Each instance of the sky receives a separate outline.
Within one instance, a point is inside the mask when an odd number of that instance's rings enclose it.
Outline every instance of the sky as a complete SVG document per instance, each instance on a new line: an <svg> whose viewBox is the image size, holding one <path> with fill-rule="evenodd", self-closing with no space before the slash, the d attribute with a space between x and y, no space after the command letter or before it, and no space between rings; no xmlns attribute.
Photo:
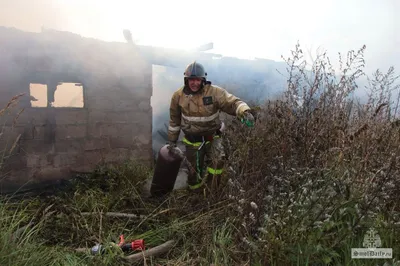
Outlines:
<svg viewBox="0 0 400 266"><path fill-rule="evenodd" d="M327 50L329 56L336 62L338 52L345 54L350 50L357 50L365 44L367 48L365 55L367 71L371 72L378 68L385 71L392 65L400 69L400 50L395 48L400 46L400 37L395 33L400 33L400 19L394 15L400 11L400 0L299 0L260 1L256 0L236 1L214 1L208 0L194 1L172 0L116 0L112 1L90 0L0 0L0 26L14 27L29 31L40 31L41 27L74 32L86 37L91 37L108 41L125 41L121 30L130 29L134 39L139 44L185 49L191 49L208 42L214 42L214 48L208 52L243 58L252 58L257 57L281 61L281 56L288 57L298 41L305 52L314 57L319 52Z"/></svg>

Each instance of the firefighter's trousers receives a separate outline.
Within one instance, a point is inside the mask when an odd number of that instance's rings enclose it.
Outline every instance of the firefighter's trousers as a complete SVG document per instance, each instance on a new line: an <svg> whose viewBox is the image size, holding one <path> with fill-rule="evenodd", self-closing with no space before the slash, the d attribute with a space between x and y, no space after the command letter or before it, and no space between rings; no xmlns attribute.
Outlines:
<svg viewBox="0 0 400 266"><path fill-rule="evenodd" d="M211 140L204 140L200 142L191 142L184 136L183 142L186 148L186 156L191 165L189 165L188 184L190 189L197 189L206 186L213 190L218 187L221 181L221 175L223 171L225 156L224 149L222 143L222 138L217 135Z"/></svg>

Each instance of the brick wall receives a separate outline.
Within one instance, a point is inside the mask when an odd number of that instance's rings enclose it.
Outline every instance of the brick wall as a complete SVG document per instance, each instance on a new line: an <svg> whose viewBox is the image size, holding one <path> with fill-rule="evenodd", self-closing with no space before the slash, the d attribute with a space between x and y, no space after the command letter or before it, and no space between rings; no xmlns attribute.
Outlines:
<svg viewBox="0 0 400 266"><path fill-rule="evenodd" d="M39 33L29 33L7 28L0 27L0 109L6 106L7 102L15 95L25 93L19 100L18 104L12 107L6 114L0 115L1 128L0 145L1 157L7 156L1 170L3 178L0 179L0 190L5 191L15 185L68 178L75 171L92 171L98 162L120 162L129 158L135 158L151 165L152 157L152 109L150 103L152 92L152 65L142 58L133 46L126 43L111 43L85 38L69 33L51 31ZM57 100L56 87L62 83L76 83L83 86L83 107L52 107L51 103ZM33 83L47 85L47 107L32 107L29 87ZM10 154L13 142L17 144ZM22 110L17 119L13 120Z"/></svg>

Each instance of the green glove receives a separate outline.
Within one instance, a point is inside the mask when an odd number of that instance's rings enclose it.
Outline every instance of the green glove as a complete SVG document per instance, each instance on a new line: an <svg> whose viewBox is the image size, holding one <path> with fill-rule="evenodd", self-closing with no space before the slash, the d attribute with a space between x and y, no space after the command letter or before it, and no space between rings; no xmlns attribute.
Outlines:
<svg viewBox="0 0 400 266"><path fill-rule="evenodd" d="M247 126L248 127L254 127L255 119L253 115L252 115L248 110L243 113L243 117L241 118L241 122Z"/></svg>

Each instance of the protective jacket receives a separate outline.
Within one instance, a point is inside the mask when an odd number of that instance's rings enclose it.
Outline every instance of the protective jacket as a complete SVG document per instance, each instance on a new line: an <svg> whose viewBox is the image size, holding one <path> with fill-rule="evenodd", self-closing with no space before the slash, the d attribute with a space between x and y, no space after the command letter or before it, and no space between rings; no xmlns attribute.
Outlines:
<svg viewBox="0 0 400 266"><path fill-rule="evenodd" d="M206 83L200 91L193 93L188 87L184 86L175 91L171 99L170 110L170 116L168 132L168 141L177 141L179 136L180 130L182 130L185 135L201 136L214 135L221 126L221 122L219 118L219 112L222 111L228 114L238 116L242 116L243 112L251 108L239 98L231 94L224 89L218 86Z"/></svg>

